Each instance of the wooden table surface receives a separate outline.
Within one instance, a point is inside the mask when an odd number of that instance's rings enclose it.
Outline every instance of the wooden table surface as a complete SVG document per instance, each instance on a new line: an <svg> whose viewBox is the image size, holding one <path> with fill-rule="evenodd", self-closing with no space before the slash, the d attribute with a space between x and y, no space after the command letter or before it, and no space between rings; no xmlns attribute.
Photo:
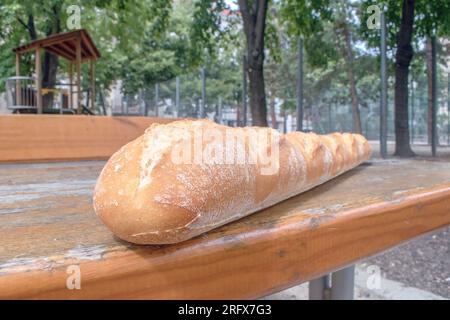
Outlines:
<svg viewBox="0 0 450 320"><path fill-rule="evenodd" d="M154 246L135 246L115 238L95 216L92 206L92 192L97 177L104 163L99 161L29 164L0 164L0 298L254 298L263 296L306 281L343 267L420 235L450 224L450 163L403 160L374 160L312 190L245 218L178 245ZM66 285L72 265L79 266L81 274L81 289L68 290Z"/></svg>

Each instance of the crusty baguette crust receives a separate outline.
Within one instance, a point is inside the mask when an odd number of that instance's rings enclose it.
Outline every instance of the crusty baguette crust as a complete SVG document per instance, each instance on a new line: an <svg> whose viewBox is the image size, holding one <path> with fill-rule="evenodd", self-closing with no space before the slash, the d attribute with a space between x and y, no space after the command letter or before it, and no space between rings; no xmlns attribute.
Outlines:
<svg viewBox="0 0 450 320"><path fill-rule="evenodd" d="M145 134L124 146L111 157L101 172L94 191L94 211L115 235L127 241L140 244L163 244L180 242L277 203L314 187L356 166L370 157L371 147L363 136L357 134L341 133L322 135L311 133L294 132L283 135L272 129L255 127L233 128L222 126L206 120L183 120L161 125L154 124L146 130ZM225 163L214 158L220 149L209 149L217 140L203 136L203 144L199 146L194 138L199 129L222 134L226 143L229 139L226 133L231 131L237 137L248 137L256 132L270 136L272 142L255 147L250 145L247 140L237 140L236 145L244 148L247 158L238 163ZM177 150L191 150L194 155L197 147L213 161L183 162L173 160ZM261 169L268 165L255 156L262 153L271 154L277 153L276 171L265 173ZM238 158L238 146L228 156Z"/></svg>

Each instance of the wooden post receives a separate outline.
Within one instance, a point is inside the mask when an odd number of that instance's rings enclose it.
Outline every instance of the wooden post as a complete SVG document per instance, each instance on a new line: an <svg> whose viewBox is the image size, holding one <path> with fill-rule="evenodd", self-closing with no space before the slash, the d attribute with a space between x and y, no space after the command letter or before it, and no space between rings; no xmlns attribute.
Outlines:
<svg viewBox="0 0 450 320"><path fill-rule="evenodd" d="M90 107L91 111L94 111L95 103L95 60L93 59L91 60L90 61L90 82L91 92L91 96L90 103L91 101Z"/></svg>
<svg viewBox="0 0 450 320"><path fill-rule="evenodd" d="M77 83L77 113L81 114L82 112L82 108L81 104L82 100L81 85L81 39L77 37L76 42L76 63Z"/></svg>
<svg viewBox="0 0 450 320"><path fill-rule="evenodd" d="M73 63L71 60L69 63L69 98L68 105L69 109L73 109Z"/></svg>
<svg viewBox="0 0 450 320"><path fill-rule="evenodd" d="M42 83L41 70L42 72L41 65L41 56L40 49L38 46L35 51L35 68L36 76L35 83L36 91L37 111L38 114L42 114L43 112L42 97Z"/></svg>
<svg viewBox="0 0 450 320"><path fill-rule="evenodd" d="M22 104L21 97L21 91L20 80L16 79L16 101L15 106L20 105ZM16 53L16 77L19 77L20 75L20 54L18 53Z"/></svg>

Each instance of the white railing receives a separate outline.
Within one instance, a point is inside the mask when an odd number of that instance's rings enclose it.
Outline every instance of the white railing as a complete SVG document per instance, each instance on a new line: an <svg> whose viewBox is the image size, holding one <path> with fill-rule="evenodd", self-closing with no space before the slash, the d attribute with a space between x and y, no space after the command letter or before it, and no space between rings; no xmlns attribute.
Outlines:
<svg viewBox="0 0 450 320"><path fill-rule="evenodd" d="M13 77L6 78L6 98L7 108L11 110L32 109L37 109L36 91L34 85L34 80L32 77L18 76Z"/></svg>
<svg viewBox="0 0 450 320"><path fill-rule="evenodd" d="M6 98L7 108L16 112L36 112L37 108L37 91L35 85L35 80L33 77L15 76L6 79ZM56 83L50 88L42 88L40 94L42 95L43 109L45 113L75 113L74 104L76 93L73 92L74 85L69 83ZM85 91L82 95L86 95Z"/></svg>

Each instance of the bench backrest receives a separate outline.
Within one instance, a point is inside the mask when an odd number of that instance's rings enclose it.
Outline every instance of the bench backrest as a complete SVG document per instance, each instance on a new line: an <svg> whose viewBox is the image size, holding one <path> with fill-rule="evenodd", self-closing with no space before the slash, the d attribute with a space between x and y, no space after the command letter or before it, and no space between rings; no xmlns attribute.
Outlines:
<svg viewBox="0 0 450 320"><path fill-rule="evenodd" d="M0 162L24 162L78 160L105 159L110 156L123 145L139 136L153 123L165 123L175 120L171 119L144 117L117 117L103 116L67 115L1 115L0 120Z"/></svg>

